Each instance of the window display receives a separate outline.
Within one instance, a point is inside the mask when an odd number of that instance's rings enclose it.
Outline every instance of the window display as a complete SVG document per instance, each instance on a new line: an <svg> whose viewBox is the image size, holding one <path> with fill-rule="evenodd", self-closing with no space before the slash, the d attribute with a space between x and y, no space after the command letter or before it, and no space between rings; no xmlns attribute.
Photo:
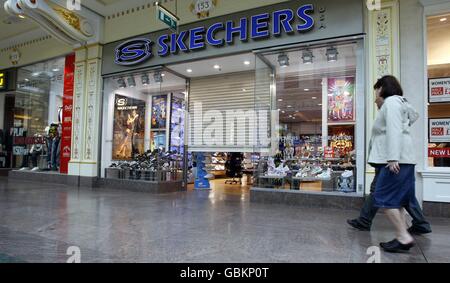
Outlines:
<svg viewBox="0 0 450 283"><path fill-rule="evenodd" d="M276 68L276 105L279 115L279 138L278 146L272 154L261 158L254 176L256 187L308 191L318 191L344 193L357 193L357 180L358 176L356 168L358 158L365 158L356 154L356 134L358 130L358 117L356 113L358 73L357 43L344 43L340 44L295 49L278 52L270 52L262 55ZM359 128L363 131L364 123ZM333 52L333 58L329 57Z"/></svg>
<svg viewBox="0 0 450 283"><path fill-rule="evenodd" d="M152 72L146 71L108 78L104 80L104 111L102 144L101 173L102 177L109 178L145 181L181 181L183 176L183 157L181 149L184 144L184 106L185 80L171 73L160 70Z"/></svg>
<svg viewBox="0 0 450 283"><path fill-rule="evenodd" d="M73 85L74 55L68 56L23 67L18 69L17 90L9 99L13 101L14 107L6 109L12 113L6 115L7 119L5 125L13 125L6 132L12 143L11 147L7 150L11 152L11 167L19 168L23 171L28 170L35 171L54 171L67 174L67 166L70 158L71 130L71 115L72 107ZM8 121L9 117L13 117L13 121Z"/></svg>
<svg viewBox="0 0 450 283"><path fill-rule="evenodd" d="M450 44L450 22L439 20L450 16L449 14L430 17L427 19L428 31L428 76L429 80L428 97L428 116L429 120L428 139L428 167L450 167L450 58L447 52L440 52L440 50L446 50Z"/></svg>

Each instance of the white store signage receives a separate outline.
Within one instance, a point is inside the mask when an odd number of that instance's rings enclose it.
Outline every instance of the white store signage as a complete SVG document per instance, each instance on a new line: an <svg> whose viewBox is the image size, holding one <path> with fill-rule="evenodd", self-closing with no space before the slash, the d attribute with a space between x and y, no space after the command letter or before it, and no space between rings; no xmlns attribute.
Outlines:
<svg viewBox="0 0 450 283"><path fill-rule="evenodd" d="M429 127L430 131L429 136L430 134L430 142L435 143L443 143L450 142L450 118L447 118L443 119L430 119L430 125Z"/></svg>
<svg viewBox="0 0 450 283"><path fill-rule="evenodd" d="M429 82L429 101L430 103L437 102L450 102L450 78L440 78L436 79L430 79Z"/></svg>

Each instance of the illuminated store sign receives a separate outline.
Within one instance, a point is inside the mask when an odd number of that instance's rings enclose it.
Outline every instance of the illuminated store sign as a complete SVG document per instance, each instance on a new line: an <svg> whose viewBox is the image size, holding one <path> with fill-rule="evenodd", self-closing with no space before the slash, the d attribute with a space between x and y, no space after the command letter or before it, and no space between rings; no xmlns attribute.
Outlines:
<svg viewBox="0 0 450 283"><path fill-rule="evenodd" d="M0 72L0 90L6 89L6 73L2 72Z"/></svg>
<svg viewBox="0 0 450 283"><path fill-rule="evenodd" d="M145 61L154 56L165 57L179 54L180 51L187 53L193 51L205 49L208 46L221 47L234 44L238 41L244 43L250 40L261 40L280 36L284 33L291 34L306 32L312 29L315 23L311 15L314 11L314 7L311 3L300 7L295 11L291 9L285 9L276 11L272 13L263 13L249 17L243 17L236 24L234 21L218 22L213 24L208 27L200 26L179 33L165 34L158 37L155 42L145 38L139 38L130 40L123 43L116 47L115 52L115 63L119 65L128 66L137 64ZM156 53L153 49L154 44L158 47ZM299 20L299 24L294 24L295 20Z"/></svg>

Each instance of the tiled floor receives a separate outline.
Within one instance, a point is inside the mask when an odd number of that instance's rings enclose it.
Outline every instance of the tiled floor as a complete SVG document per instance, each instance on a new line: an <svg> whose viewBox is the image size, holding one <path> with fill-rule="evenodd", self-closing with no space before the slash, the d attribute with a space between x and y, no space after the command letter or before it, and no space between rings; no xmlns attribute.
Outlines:
<svg viewBox="0 0 450 283"><path fill-rule="evenodd" d="M0 178L0 262L64 262L69 258L66 254L68 247L75 246L81 248L81 262L344 262L367 262L367 249L383 241L393 239L393 230L383 215L379 215L371 232L358 232L348 227L345 220L356 215L355 211L330 210L250 203L247 189L202 191L157 195L122 191L81 189L63 186L24 182L10 182L5 178ZM417 246L408 254L382 254L382 262L450 262L450 219L431 219L435 233L425 237L417 237Z"/></svg>

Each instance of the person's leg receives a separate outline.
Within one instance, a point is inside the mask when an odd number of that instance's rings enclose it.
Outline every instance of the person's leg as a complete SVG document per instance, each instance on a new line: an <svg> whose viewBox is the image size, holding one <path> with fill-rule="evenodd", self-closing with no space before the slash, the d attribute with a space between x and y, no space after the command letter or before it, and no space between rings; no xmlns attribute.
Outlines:
<svg viewBox="0 0 450 283"><path fill-rule="evenodd" d="M413 196L410 201L408 205L405 208L409 215L413 218L412 223L412 227L413 231L417 231L419 233L431 233L432 231L430 223L426 220L417 198Z"/></svg>
<svg viewBox="0 0 450 283"><path fill-rule="evenodd" d="M38 157L40 154L40 152L34 151L32 154L32 164L33 168L39 167L38 166L38 160L37 162Z"/></svg>
<svg viewBox="0 0 450 283"><path fill-rule="evenodd" d="M370 230L373 221L379 209L374 206L374 198L373 194L375 191L377 180L380 170L376 167L374 179L371 184L371 192L367 197L361 210L359 218L353 220L349 220L348 223L352 226L358 229L362 226L363 230L367 229Z"/></svg>
<svg viewBox="0 0 450 283"><path fill-rule="evenodd" d="M388 217L396 229L397 240L402 244L406 245L412 243L415 239L408 233L405 219L404 210L402 209L386 209L386 213Z"/></svg>
<svg viewBox="0 0 450 283"><path fill-rule="evenodd" d="M23 156L21 168L29 168L29 153L28 153L24 155Z"/></svg>

